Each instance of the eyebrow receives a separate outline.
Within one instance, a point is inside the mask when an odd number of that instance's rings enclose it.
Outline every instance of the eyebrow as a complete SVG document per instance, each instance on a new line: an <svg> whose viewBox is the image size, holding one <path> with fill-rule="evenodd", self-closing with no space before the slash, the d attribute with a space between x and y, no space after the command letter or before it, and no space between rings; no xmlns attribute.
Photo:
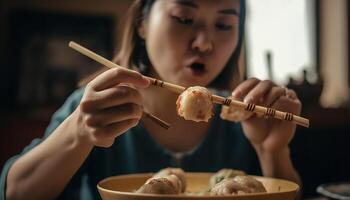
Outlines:
<svg viewBox="0 0 350 200"><path fill-rule="evenodd" d="M222 14L235 15L239 16L239 12L235 9L226 9L218 11L218 12Z"/></svg>
<svg viewBox="0 0 350 200"><path fill-rule="evenodd" d="M178 4L186 6L197 9L200 7L193 2L194 1L188 0L176 0L176 4L177 2ZM231 15L235 15L239 16L239 12L235 9L224 9L219 11L218 12L218 13L223 14Z"/></svg>
<svg viewBox="0 0 350 200"><path fill-rule="evenodd" d="M176 3L186 6L198 9L199 8L198 5L196 5L193 1L187 0L176 0Z"/></svg>

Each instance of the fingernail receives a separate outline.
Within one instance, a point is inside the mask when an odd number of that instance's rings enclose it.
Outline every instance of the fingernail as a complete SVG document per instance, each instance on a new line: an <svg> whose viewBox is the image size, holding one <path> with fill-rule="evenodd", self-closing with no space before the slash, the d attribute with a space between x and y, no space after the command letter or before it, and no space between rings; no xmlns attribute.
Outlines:
<svg viewBox="0 0 350 200"><path fill-rule="evenodd" d="M145 87L148 87L150 84L150 80L144 77L143 78L145 85Z"/></svg>
<svg viewBox="0 0 350 200"><path fill-rule="evenodd" d="M232 93L232 97L236 98L240 98L241 96L241 91L233 91Z"/></svg>
<svg viewBox="0 0 350 200"><path fill-rule="evenodd" d="M253 98L251 97L245 97L243 101L245 102L243 103L252 103L253 102Z"/></svg>

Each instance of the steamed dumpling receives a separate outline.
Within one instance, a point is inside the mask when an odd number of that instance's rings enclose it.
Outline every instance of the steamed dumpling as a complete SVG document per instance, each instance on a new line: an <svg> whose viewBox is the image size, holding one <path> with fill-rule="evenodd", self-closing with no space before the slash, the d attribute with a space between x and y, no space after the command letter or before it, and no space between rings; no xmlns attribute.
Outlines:
<svg viewBox="0 0 350 200"><path fill-rule="evenodd" d="M165 168L154 174L152 178L148 179L144 185L139 188L136 192L137 193L163 194L177 194L184 193L186 189L187 184L186 180L185 173L182 169L178 168Z"/></svg>
<svg viewBox="0 0 350 200"><path fill-rule="evenodd" d="M239 175L232 178L228 178L221 181L215 185L210 189L210 195L235 195L253 193L262 193L267 192L263 184L259 181L253 177L244 175Z"/></svg>
<svg viewBox="0 0 350 200"><path fill-rule="evenodd" d="M266 190L262 183L256 179L250 176L237 176L232 179L241 185L246 187L249 188L250 192L253 193L266 192Z"/></svg>
<svg viewBox="0 0 350 200"><path fill-rule="evenodd" d="M233 195L242 194L251 193L249 188L245 186L244 186L239 183L235 181L231 178L227 179L225 179L220 182L210 189L210 195L219 195L217 196L226 195Z"/></svg>
<svg viewBox="0 0 350 200"><path fill-rule="evenodd" d="M185 192L187 185L186 177L185 176L185 172L180 168L165 168L161 170L154 175L153 178L157 178L166 176L173 175L177 176L181 182L181 192Z"/></svg>
<svg viewBox="0 0 350 200"><path fill-rule="evenodd" d="M210 91L204 87L196 86L192 87L190 87L183 92L178 98L176 103L177 107L177 111L179 115L183 117L187 120L192 120L198 122L203 121L208 122L208 121L213 115L213 103L211 98L211 94L212 95Z"/></svg>
<svg viewBox="0 0 350 200"><path fill-rule="evenodd" d="M218 183L225 179L232 178L239 175L245 175L245 173L243 171L231 169L224 169L226 168L222 169L217 172L212 176L211 175L210 182L210 186L212 187Z"/></svg>
<svg viewBox="0 0 350 200"><path fill-rule="evenodd" d="M168 176L156 178L152 178L148 179L146 183L139 188L136 192L137 193L159 194L180 194L181 192L181 182L179 178L174 175L170 175Z"/></svg>

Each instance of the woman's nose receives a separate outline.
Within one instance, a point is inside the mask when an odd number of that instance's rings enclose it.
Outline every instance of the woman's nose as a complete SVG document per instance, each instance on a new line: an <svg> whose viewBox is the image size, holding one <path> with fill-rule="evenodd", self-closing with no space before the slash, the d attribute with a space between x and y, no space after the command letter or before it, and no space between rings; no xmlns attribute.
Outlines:
<svg viewBox="0 0 350 200"><path fill-rule="evenodd" d="M213 50L213 42L211 38L209 33L205 31L199 31L195 36L192 42L192 49L201 53L205 53L209 52Z"/></svg>

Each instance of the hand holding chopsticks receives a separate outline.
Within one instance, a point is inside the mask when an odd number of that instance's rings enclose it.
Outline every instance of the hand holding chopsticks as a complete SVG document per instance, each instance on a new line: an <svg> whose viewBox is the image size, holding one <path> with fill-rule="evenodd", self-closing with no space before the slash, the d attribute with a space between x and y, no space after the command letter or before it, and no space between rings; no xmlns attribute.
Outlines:
<svg viewBox="0 0 350 200"><path fill-rule="evenodd" d="M261 114L273 118L289 121L294 123L305 127L309 127L309 120L305 118L291 114L293 113L284 112L270 108L268 108L249 103L249 104L244 103L240 101L229 99L231 98L226 98L216 95L212 95L213 102L218 104L236 107L236 108L241 109L258 114ZM122 67L118 65L89 50L85 48L74 42L69 42L69 46L74 49L81 53L105 66L111 68ZM150 77L144 76L145 78L149 79L154 86L162 87L167 89L177 94L181 94L186 88L178 85L159 80Z"/></svg>

